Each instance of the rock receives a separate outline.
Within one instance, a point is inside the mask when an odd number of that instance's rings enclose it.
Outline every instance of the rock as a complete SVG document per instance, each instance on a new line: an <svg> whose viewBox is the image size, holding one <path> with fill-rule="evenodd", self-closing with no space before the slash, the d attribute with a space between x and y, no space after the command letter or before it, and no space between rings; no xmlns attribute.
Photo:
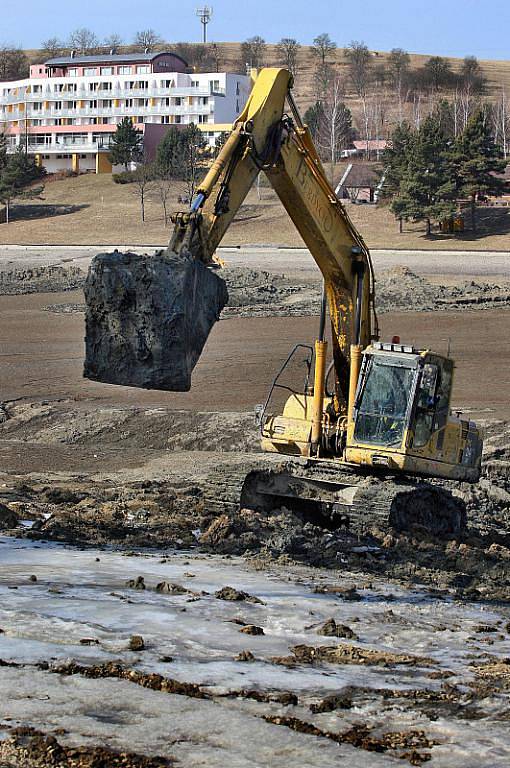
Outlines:
<svg viewBox="0 0 510 768"><path fill-rule="evenodd" d="M329 618L317 631L317 634L324 636L333 637L345 638L359 640L358 636L349 626L342 624L337 624L333 618Z"/></svg>
<svg viewBox="0 0 510 768"><path fill-rule="evenodd" d="M173 657L169 655L164 655L160 657L159 660L162 663L169 663L173 662Z"/></svg>
<svg viewBox="0 0 510 768"><path fill-rule="evenodd" d="M229 601L245 601L260 604L264 604L262 600L243 591L226 585L215 593L216 598Z"/></svg>
<svg viewBox="0 0 510 768"><path fill-rule="evenodd" d="M37 582L37 577L35 575L30 575L29 580L29 581L33 583Z"/></svg>
<svg viewBox="0 0 510 768"><path fill-rule="evenodd" d="M317 594L335 594L345 600L352 601L361 601L362 597L354 587L345 587L329 584L325 584L316 586L313 591Z"/></svg>
<svg viewBox="0 0 510 768"><path fill-rule="evenodd" d="M190 592L186 588L179 584L163 581L156 584L156 591L166 593L178 595L186 594Z"/></svg>
<svg viewBox="0 0 510 768"><path fill-rule="evenodd" d="M487 550L487 554L490 556L505 559L510 559L510 549L502 545L493 542Z"/></svg>
<svg viewBox="0 0 510 768"><path fill-rule="evenodd" d="M236 656L234 658L235 661L244 662L250 662L255 660L255 657L251 651L247 650L243 650Z"/></svg>
<svg viewBox="0 0 510 768"><path fill-rule="evenodd" d="M248 624L240 628L239 632L250 635L257 636L265 634L263 628L255 625Z"/></svg>
<svg viewBox="0 0 510 768"><path fill-rule="evenodd" d="M129 642L129 649L133 651L141 651L145 649L144 638L140 635L131 635Z"/></svg>
<svg viewBox="0 0 510 768"><path fill-rule="evenodd" d="M90 645L99 644L98 640L94 638L81 638L80 640L80 644L90 646Z"/></svg>
<svg viewBox="0 0 510 768"><path fill-rule="evenodd" d="M19 522L19 517L17 513L4 504L0 503L0 530L13 528L17 526Z"/></svg>
<svg viewBox="0 0 510 768"><path fill-rule="evenodd" d="M191 384L191 375L211 329L229 299L225 283L215 272L190 255L175 253L168 249L149 256L119 252L99 254L92 260L85 285L86 313L86 355L83 375L90 379L107 383L173 391L189 391Z"/></svg>
<svg viewBox="0 0 510 768"><path fill-rule="evenodd" d="M53 504L77 504L86 497L86 494L74 492L65 488L54 487L45 491L43 495L44 500Z"/></svg>
<svg viewBox="0 0 510 768"><path fill-rule="evenodd" d="M126 585L131 588L138 590L144 590L147 588L146 587L143 576L139 576L135 579L131 579L126 582Z"/></svg>
<svg viewBox="0 0 510 768"><path fill-rule="evenodd" d="M345 690L347 691L339 694L332 694L325 697L322 701L316 704L314 703L310 704L310 709L314 714L334 711L338 709L350 709L352 706L352 695L350 689Z"/></svg>

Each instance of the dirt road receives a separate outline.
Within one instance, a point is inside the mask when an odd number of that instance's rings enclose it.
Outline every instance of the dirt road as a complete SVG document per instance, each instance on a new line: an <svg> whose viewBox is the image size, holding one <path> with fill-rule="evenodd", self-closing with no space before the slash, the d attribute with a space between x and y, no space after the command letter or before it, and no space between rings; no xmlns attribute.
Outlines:
<svg viewBox="0 0 510 768"><path fill-rule="evenodd" d="M498 276L510 277L510 253L501 251L397 250L393 249L383 250L371 249L376 271L402 266L407 266L419 275L453 275L457 277ZM0 245L0 271L8 268L51 264L80 266L85 270L94 255L103 251L117 250L133 250L139 252L152 252L156 246L146 245L130 246L120 243L116 246L109 245L79 246L42 246ZM218 253L229 266L246 267L302 276L309 273L316 274L318 268L306 248L295 248L254 246L239 248L229 247L219 248ZM165 248L167 243L162 243L160 248Z"/></svg>

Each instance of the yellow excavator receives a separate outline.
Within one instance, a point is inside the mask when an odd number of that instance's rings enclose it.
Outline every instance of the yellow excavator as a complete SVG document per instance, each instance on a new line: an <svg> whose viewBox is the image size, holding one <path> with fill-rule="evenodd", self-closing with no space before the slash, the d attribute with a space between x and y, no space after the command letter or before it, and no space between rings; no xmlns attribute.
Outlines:
<svg viewBox="0 0 510 768"><path fill-rule="evenodd" d="M242 485L241 505L269 509L277 505L314 511L329 519L351 525L353 509L370 522L375 513L383 522L402 520L407 516L441 533L456 530L464 522L458 505L448 502L444 493L419 478L475 482L479 479L482 444L480 433L473 421L452 415L450 408L454 363L449 357L401 343L399 338L380 342L375 305L374 274L369 251L329 183L307 127L302 122L292 96L292 75L283 68L261 69L242 114L197 191L189 211L173 215L174 230L168 251L210 266L215 265L215 251L260 171L264 172L298 230L322 274L324 287L318 337L313 347L297 345L275 379L265 405L257 407L263 450L291 458L284 467L254 470ZM281 413L269 414L270 403L291 360L305 352L306 373L302 388L291 391ZM385 495L384 503L370 495L370 477L381 474L395 478L394 493ZM327 313L331 321L331 361L328 365Z"/></svg>

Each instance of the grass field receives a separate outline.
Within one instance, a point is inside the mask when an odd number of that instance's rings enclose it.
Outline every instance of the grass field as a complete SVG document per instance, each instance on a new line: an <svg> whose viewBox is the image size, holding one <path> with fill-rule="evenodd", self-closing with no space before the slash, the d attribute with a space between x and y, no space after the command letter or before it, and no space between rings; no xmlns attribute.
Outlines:
<svg viewBox="0 0 510 768"><path fill-rule="evenodd" d="M132 185L116 185L108 175L85 174L81 176L47 182L42 199L13 207L11 223L0 225L0 244L161 244L169 241L170 227L165 228L161 204L154 198L149 199L146 208L146 221L141 221L139 202ZM510 250L510 209L479 209L480 226L478 236L468 232L456 237L437 235L426 237L424 225L405 225L404 233L399 234L396 220L386 207L349 204L347 210L371 248L415 248L424 249L439 248L465 250ZM255 243L302 246L302 240L272 189L262 186L259 201L256 190L252 190L223 241L224 245L241 245ZM183 209L176 199L183 189L177 182L169 206L170 210Z"/></svg>

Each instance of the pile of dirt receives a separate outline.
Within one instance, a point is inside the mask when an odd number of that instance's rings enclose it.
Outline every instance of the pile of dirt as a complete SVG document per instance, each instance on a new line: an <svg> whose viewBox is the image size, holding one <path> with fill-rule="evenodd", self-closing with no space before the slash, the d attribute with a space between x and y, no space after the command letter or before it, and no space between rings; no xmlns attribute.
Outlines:
<svg viewBox="0 0 510 768"><path fill-rule="evenodd" d="M63 267L58 265L52 266L42 266L28 267L21 269L16 268L0 270L0 295L15 295L35 293L58 292L75 290L83 287L85 283L86 273L76 266Z"/></svg>
<svg viewBox="0 0 510 768"><path fill-rule="evenodd" d="M378 273L376 283L376 299L378 313L393 311L424 311L455 310L465 308L491 308L495 306L510 306L510 283L504 282L500 284L469 281L463 281L453 285L431 282L424 277L416 274L409 267L401 266Z"/></svg>
<svg viewBox="0 0 510 768"><path fill-rule="evenodd" d="M510 283L502 281L498 284L472 281L461 281L456 284L447 284L432 282L417 274L407 267L396 267L377 273L376 288L377 311L381 314L394 311L441 311L469 309L486 309L510 306ZM299 281L284 274L277 274L263 270L237 267L226 267L219 273L227 286L229 298L221 317L311 316L318 314L320 306L322 279L319 273L311 278L305 276ZM75 303L46 305L45 310L60 313L79 312L84 311L86 305Z"/></svg>

